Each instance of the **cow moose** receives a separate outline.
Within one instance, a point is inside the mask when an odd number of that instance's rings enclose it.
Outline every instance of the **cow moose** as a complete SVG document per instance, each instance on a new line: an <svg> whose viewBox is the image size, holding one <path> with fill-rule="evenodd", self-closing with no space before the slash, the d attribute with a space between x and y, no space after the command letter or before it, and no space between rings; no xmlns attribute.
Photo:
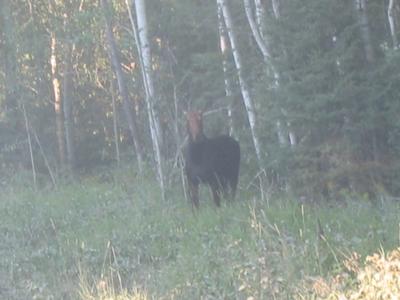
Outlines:
<svg viewBox="0 0 400 300"><path fill-rule="evenodd" d="M236 191L238 181L240 157L240 150L239 143L230 136L224 135L212 138L208 138L204 135L203 128L203 113L199 111L186 112L187 127L189 138L188 144L185 150L185 168L189 189L189 193L192 203L195 208L199 208L199 192L198 188L200 183L208 184L212 191L214 201L217 206L220 206L220 196L227 198L230 191L230 196L234 198Z"/></svg>

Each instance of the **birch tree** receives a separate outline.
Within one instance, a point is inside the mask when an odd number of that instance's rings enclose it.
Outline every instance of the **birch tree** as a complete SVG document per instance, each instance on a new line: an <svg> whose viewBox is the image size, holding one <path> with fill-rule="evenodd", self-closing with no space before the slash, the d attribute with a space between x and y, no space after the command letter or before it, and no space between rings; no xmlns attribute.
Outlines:
<svg viewBox="0 0 400 300"><path fill-rule="evenodd" d="M271 56L267 47L265 38L264 40L261 32L263 15L262 11L263 11L262 7L259 7L256 9L257 13L257 22L254 16L252 6L250 0L243 0L247 19L251 29L252 34L256 42L258 47L262 54L265 62L268 63L271 58ZM261 5L260 2L259 5Z"/></svg>
<svg viewBox="0 0 400 300"><path fill-rule="evenodd" d="M274 79L274 88L278 89L280 84L279 81L280 76L275 66L270 53L270 48L267 36L263 32L263 27L265 20L265 12L263 8L260 0L254 0L255 9L255 13L256 17L254 17L253 8L252 4L250 0L243 0L247 19L253 36L260 51L262 53L263 59L266 65L267 69L271 72ZM288 132L287 127L291 126L280 120L276 120L276 127L278 138L279 144L283 146L287 145L289 141L291 145L296 145L296 139L295 134L291 131ZM274 0L273 8L274 15L277 20L280 16L279 11L279 5L277 0ZM281 108L282 112L282 115L285 115L283 108Z"/></svg>
<svg viewBox="0 0 400 300"><path fill-rule="evenodd" d="M256 16L257 24L259 28L261 35L265 34L263 32L262 26L263 28L265 15L265 11L263 8L261 0L254 0L256 8Z"/></svg>
<svg viewBox="0 0 400 300"><path fill-rule="evenodd" d="M65 150L64 130L61 93L61 87L58 72L57 64L56 47L57 44L55 32L51 32L50 58L52 87L53 91L54 107L56 126L56 134L57 138L58 152L59 160L62 166L65 166L66 159Z"/></svg>
<svg viewBox="0 0 400 300"><path fill-rule="evenodd" d="M354 0L355 7L359 26L362 40L364 49L365 56L368 63L373 63L375 60L375 55L371 37L369 20L367 10L367 4L366 0Z"/></svg>
<svg viewBox="0 0 400 300"><path fill-rule="evenodd" d="M389 27L391 35L393 48L396 49L398 48L398 42L396 28L395 15L394 8L395 0L389 0L387 12Z"/></svg>
<svg viewBox="0 0 400 300"><path fill-rule="evenodd" d="M127 121L130 132L132 137L136 155L139 171L141 173L143 169L143 159L142 148L139 142L139 136L135 116L131 111L129 99L129 95L128 91L121 66L120 60L117 47L112 30L111 21L109 17L109 12L107 0L101 0L102 8L105 16L106 30L106 36L108 43L108 50L111 63L117 79L118 88L122 99L125 116Z"/></svg>
<svg viewBox="0 0 400 300"><path fill-rule="evenodd" d="M280 0L271 0L272 2L272 6L275 18L278 19L280 18ZM260 0L255 0L258 2L260 2Z"/></svg>
<svg viewBox="0 0 400 300"><path fill-rule="evenodd" d="M261 163L261 147L258 136L256 132L256 122L255 107L252 99L250 95L248 85L244 77L242 65L242 60L241 56L239 52L238 45L233 27L233 23L229 8L226 0L217 0L217 4L220 8L222 12L222 16L227 30L231 46L236 69L240 87L241 92L246 110L251 132L253 144L255 149L256 155L259 163Z"/></svg>
<svg viewBox="0 0 400 300"><path fill-rule="evenodd" d="M148 38L148 26L147 22L145 0L140 0L132 1L132 6L135 7L137 24L133 17L131 6L127 0L126 2L134 36L136 43L140 60L144 86L146 97L146 101L148 116L150 130L158 177L159 184L161 189L162 199L165 200L165 188L161 154L161 134L157 112L155 106L155 90L152 69L152 62L149 39Z"/></svg>
<svg viewBox="0 0 400 300"><path fill-rule="evenodd" d="M66 44L66 48L65 63L64 67L63 88L63 104L64 122L65 134L66 148L68 167L70 171L73 171L75 164L75 148L73 134L73 120L72 113L73 101L71 92L73 87L72 77L73 73L73 63L72 59L73 55L74 45L70 44Z"/></svg>
<svg viewBox="0 0 400 300"><path fill-rule="evenodd" d="M16 110L17 106L16 104L17 78L17 63L16 52L15 33L15 29L14 22L12 18L11 9L10 4L11 6L12 2L5 0L0 0L1 10L0 8L1 28L2 36L4 40L1 44L2 50L4 54L4 69L5 91L5 102L7 110Z"/></svg>
<svg viewBox="0 0 400 300"><path fill-rule="evenodd" d="M219 27L220 49L222 56L222 64L224 76L225 95L229 100L228 108L229 130L229 134L234 135L233 113L232 108L232 101L233 91L232 82L228 70L228 43L229 43L225 26L223 19L222 10L220 6L218 6L218 15Z"/></svg>

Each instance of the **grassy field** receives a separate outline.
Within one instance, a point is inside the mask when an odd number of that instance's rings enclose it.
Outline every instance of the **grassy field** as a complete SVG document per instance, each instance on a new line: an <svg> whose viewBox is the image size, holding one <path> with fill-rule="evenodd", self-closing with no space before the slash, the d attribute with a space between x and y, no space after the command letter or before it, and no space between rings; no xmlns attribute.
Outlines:
<svg viewBox="0 0 400 300"><path fill-rule="evenodd" d="M318 299L313 285L321 278L328 279L344 272L344 262L358 253L361 257L382 250L389 251L399 246L400 202L388 200L370 201L355 199L346 203L325 203L319 204L301 203L293 197L277 198L261 201L260 195L242 189L235 203L225 203L217 210L207 192L203 189L201 208L195 215L177 187L166 202L160 202L155 182L115 173L105 179L99 176L86 179L79 183L62 186L57 189L43 189L37 192L17 185L3 187L0 196L0 299Z"/></svg>

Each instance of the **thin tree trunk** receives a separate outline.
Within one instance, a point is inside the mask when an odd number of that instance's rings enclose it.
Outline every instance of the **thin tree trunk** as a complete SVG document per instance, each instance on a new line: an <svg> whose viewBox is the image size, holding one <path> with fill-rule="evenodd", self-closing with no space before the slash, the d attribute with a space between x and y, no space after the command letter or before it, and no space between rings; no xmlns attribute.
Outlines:
<svg viewBox="0 0 400 300"><path fill-rule="evenodd" d="M68 44L66 46L66 53L64 70L63 85L63 107L64 117L65 139L66 143L67 155L68 168L71 173L74 169L75 165L75 152L73 128L73 118L72 114L73 100L71 93L72 89L72 75L73 71L72 65L72 61L74 45Z"/></svg>
<svg viewBox="0 0 400 300"><path fill-rule="evenodd" d="M33 149L32 144L30 131L29 126L29 124L26 111L24 104L22 104L22 107L25 124L25 127L27 135L29 150L30 157L32 170L33 180L35 190L37 190L37 180L35 164L33 153Z"/></svg>
<svg viewBox="0 0 400 300"><path fill-rule="evenodd" d="M157 100L156 95L154 81L152 71L152 60L151 53L150 44L148 36L148 31L146 9L145 0L132 0L132 7L135 6L136 16L136 24L134 21L132 11L127 0L126 1L127 5L131 23L133 29L136 28L137 42L138 50L141 58L142 64L143 79L145 83L146 96L150 99L148 102L151 106L150 112L152 115L152 120L154 129L157 136L158 142L161 146L162 142L162 137L161 128L159 122L158 113L155 108L156 100Z"/></svg>
<svg viewBox="0 0 400 300"><path fill-rule="evenodd" d="M139 142L139 137L137 127L136 120L134 116L131 112L129 100L129 96L122 70L118 53L117 46L115 42L112 30L111 23L108 13L109 13L107 1L105 0L101 0L102 8L105 16L106 24L106 34L107 40L109 45L108 50L111 63L116 76L119 90L123 103L124 111L128 124L129 129L132 137L135 149L139 172L142 173L143 169L142 149Z"/></svg>
<svg viewBox="0 0 400 300"><path fill-rule="evenodd" d="M274 87L277 88L279 87L279 74L274 66L268 45L266 36L261 33L264 21L264 11L259 0L255 0L257 21L256 21L254 17L253 10L250 0L244 0L244 5L247 18L251 30L254 38L263 56L264 61L267 67L271 72L273 76L274 80ZM282 125L282 123L279 119L276 123L276 128L278 137L279 145L283 146L287 145L288 141L287 132ZM294 134L291 135L294 136Z"/></svg>
<svg viewBox="0 0 400 300"><path fill-rule="evenodd" d="M251 97L248 88L247 82L245 81L242 69L242 61L237 44L236 37L233 27L232 19L230 13L226 0L217 0L217 5L221 7L224 20L228 33L229 37L235 64L240 87L249 122L253 142L257 158L259 163L261 164L261 148L258 136L256 132L256 121L255 108Z"/></svg>
<svg viewBox="0 0 400 300"><path fill-rule="evenodd" d="M368 63L373 63L375 60L375 56L374 49L372 43L371 37L368 17L366 0L354 0L355 2L356 11L359 23L360 30L366 59Z"/></svg>
<svg viewBox="0 0 400 300"><path fill-rule="evenodd" d="M135 5L137 21L137 28L134 20L131 8L127 0L126 2L134 36L138 50L141 66L146 96L146 100L150 130L155 158L156 165L161 192L162 199L165 200L165 188L161 154L161 133L156 110L154 106L155 94L152 73L150 45L148 41L146 11L144 0L135 0Z"/></svg>
<svg viewBox="0 0 400 300"><path fill-rule="evenodd" d="M47 168L52 181L54 187L56 187L56 180L53 172L51 168L50 164L44 151L38 136L35 130L33 129L32 129L34 137L35 137L36 142L39 147L39 149L45 164Z"/></svg>
<svg viewBox="0 0 400 300"><path fill-rule="evenodd" d="M266 42L263 38L259 29L262 25L260 23L258 27L254 18L253 11L250 0L242 0L244 1L244 5L247 18L253 36L263 56L265 62L267 63L270 61L271 57L269 51L267 47Z"/></svg>
<svg viewBox="0 0 400 300"><path fill-rule="evenodd" d="M388 17L389 26L392 39L393 47L395 49L399 48L398 47L398 42L396 30L395 26L396 24L395 20L394 5L395 0L389 0L388 9L387 11Z"/></svg>
<svg viewBox="0 0 400 300"><path fill-rule="evenodd" d="M244 5L247 18L253 36L263 56L264 61L268 67L271 71L274 78L275 87L279 87L279 74L276 69L273 63L271 58L270 51L267 38L262 34L262 30L263 24L261 23L257 25L256 21L254 17L252 6L250 0L244 0ZM260 7L256 8L256 11L261 15L257 18L260 18L259 22L263 22L264 22L263 18L264 14L260 3L259 2Z"/></svg>
<svg viewBox="0 0 400 300"><path fill-rule="evenodd" d="M57 68L56 45L56 37L54 31L51 34L51 51L50 58L51 70L52 84L54 100L54 107L56 122L56 133L57 139L59 160L62 167L65 167L66 163L65 157L65 147L63 119L62 104L61 96L60 83L57 72L58 72Z"/></svg>
<svg viewBox="0 0 400 300"><path fill-rule="evenodd" d="M13 110L15 113L17 110L17 94L16 96L17 88L17 62L16 55L15 36L14 23L12 17L10 6L11 1L7 0L0 0L0 17L1 19L0 24L0 28L3 33L4 40L2 46L3 56L4 60L5 98L4 104L6 105L2 107L5 111L9 111Z"/></svg>
<svg viewBox="0 0 400 300"><path fill-rule="evenodd" d="M114 94L115 88L114 80L112 77L110 80L112 83L112 92L111 90L112 98L112 103L113 119L113 123L114 141L116 154L116 158L118 166L120 165L120 160L119 141L118 122L118 118L116 106L116 101L115 92Z"/></svg>
<svg viewBox="0 0 400 300"><path fill-rule="evenodd" d="M220 41L220 49L222 56L222 62L224 77L225 95L229 101L228 106L228 110L227 115L228 113L229 127L229 134L234 136L234 130L233 113L232 109L233 103L233 90L232 83L228 69L228 39L224 21L223 18L222 10L220 6L218 6L219 33Z"/></svg>
<svg viewBox="0 0 400 300"><path fill-rule="evenodd" d="M256 18L259 31L262 36L264 35L263 28L265 16L265 10L264 10L262 5L261 0L254 0L256 9Z"/></svg>
<svg viewBox="0 0 400 300"><path fill-rule="evenodd" d="M272 6L275 18L278 19L280 18L280 0L272 0Z"/></svg>

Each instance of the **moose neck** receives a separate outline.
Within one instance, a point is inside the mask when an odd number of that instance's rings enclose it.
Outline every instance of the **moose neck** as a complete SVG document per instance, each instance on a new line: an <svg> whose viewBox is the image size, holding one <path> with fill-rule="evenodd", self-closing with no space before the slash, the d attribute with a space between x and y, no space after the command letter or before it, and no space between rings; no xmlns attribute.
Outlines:
<svg viewBox="0 0 400 300"><path fill-rule="evenodd" d="M207 137L203 134L205 133L201 132L195 137L193 137L190 133L189 135L189 139L190 143L195 143L193 144L199 143L207 139Z"/></svg>

